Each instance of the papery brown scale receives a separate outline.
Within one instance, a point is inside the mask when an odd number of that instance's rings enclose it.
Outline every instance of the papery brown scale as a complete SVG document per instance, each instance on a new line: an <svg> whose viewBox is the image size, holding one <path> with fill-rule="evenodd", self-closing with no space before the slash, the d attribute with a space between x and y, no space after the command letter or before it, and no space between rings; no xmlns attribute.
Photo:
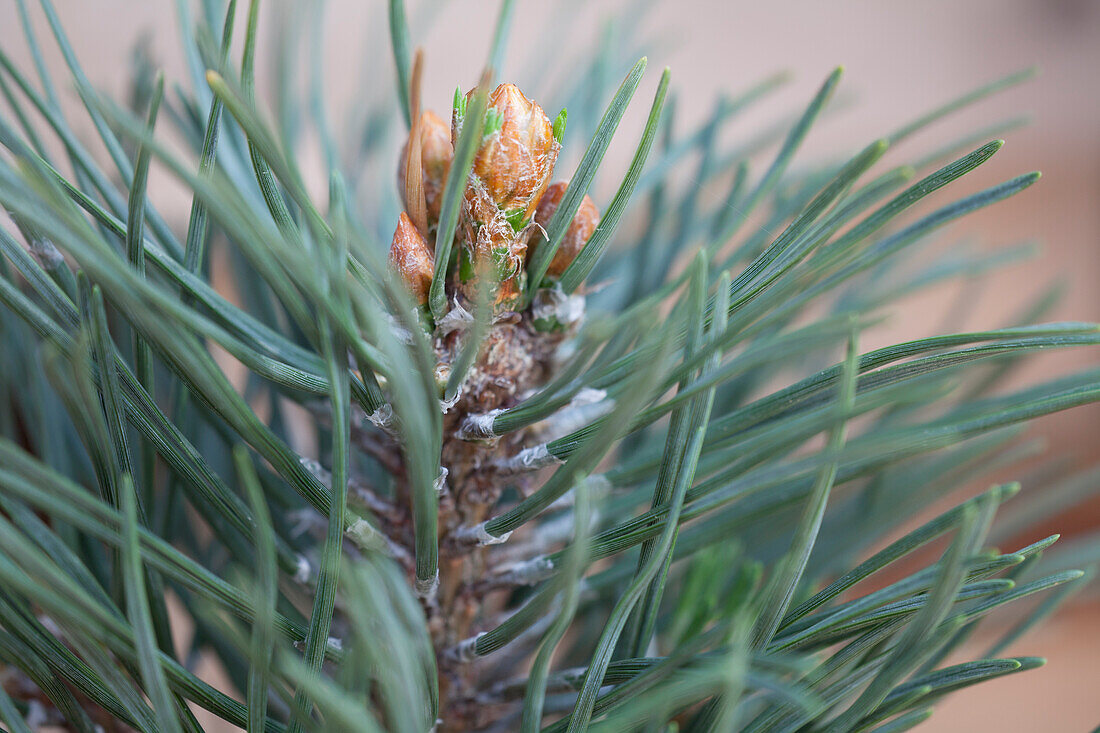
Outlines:
<svg viewBox="0 0 1100 733"><path fill-rule="evenodd" d="M434 260L432 252L423 236L412 222L408 215L403 211L400 215L392 240L389 258L392 267L400 276L408 289L420 304L426 303L433 276Z"/></svg>
<svg viewBox="0 0 1100 733"><path fill-rule="evenodd" d="M419 131L423 177L423 185L427 207L429 226L434 226L438 221L441 208L443 190L453 159L453 150L450 127L437 115L429 110L422 113L419 120ZM401 193L406 210L410 203L404 200L406 187L405 162L409 149L409 144L406 140L398 164L398 189Z"/></svg>

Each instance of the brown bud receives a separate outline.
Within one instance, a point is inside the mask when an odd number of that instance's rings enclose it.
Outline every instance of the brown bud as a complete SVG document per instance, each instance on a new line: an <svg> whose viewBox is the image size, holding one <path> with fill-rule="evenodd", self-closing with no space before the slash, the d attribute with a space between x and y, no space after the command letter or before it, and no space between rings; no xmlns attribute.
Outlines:
<svg viewBox="0 0 1100 733"><path fill-rule="evenodd" d="M473 174L490 199L500 210L508 212L523 210L523 221L530 218L552 174L560 146L554 137L551 122L539 105L528 99L515 84L501 84L489 96L486 123L486 135L474 159ZM457 126L452 131L452 142L457 141ZM466 96L469 100L475 91L471 90Z"/></svg>
<svg viewBox="0 0 1100 733"><path fill-rule="evenodd" d="M390 262L395 271L399 274L409 290L420 304L426 303L433 275L433 255L424 238L411 221L407 214L403 211L400 216L399 221L394 233L390 251Z"/></svg>
<svg viewBox="0 0 1100 733"><path fill-rule="evenodd" d="M426 201L429 226L434 226L438 220L442 201L443 190L453 158L453 148L449 126L431 110L422 113L419 120L419 133L423 187ZM405 164L410 145L407 139L398 163L398 189L401 193L406 210L410 205L406 198L406 183Z"/></svg>
<svg viewBox="0 0 1100 733"><path fill-rule="evenodd" d="M518 294L527 247L529 228L517 233L503 214L482 191L478 192L471 186L465 191L460 220L460 259L457 273L459 289L471 300L476 298L480 280L488 276L500 281L496 294L495 304L500 308L508 307Z"/></svg>
<svg viewBox="0 0 1100 733"><path fill-rule="evenodd" d="M578 255L598 226L601 218L597 208L589 196L585 195L558 248L547 270L547 276L559 277ZM535 222L545 231L558 207L567 188L568 182L557 182L549 186L541 198L535 214ZM540 233L534 235L543 247L547 244L545 240Z"/></svg>

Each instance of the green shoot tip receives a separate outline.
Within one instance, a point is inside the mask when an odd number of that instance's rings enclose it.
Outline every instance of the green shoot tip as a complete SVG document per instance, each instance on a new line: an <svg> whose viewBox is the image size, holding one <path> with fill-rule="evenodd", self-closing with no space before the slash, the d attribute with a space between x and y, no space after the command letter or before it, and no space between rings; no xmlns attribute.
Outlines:
<svg viewBox="0 0 1100 733"><path fill-rule="evenodd" d="M500 130L503 124L503 114L495 108L490 107L486 113L483 129L483 138L487 138Z"/></svg>
<svg viewBox="0 0 1100 733"><path fill-rule="evenodd" d="M454 115L457 120L461 120L464 116L466 111L466 97L462 94L460 86L456 86L452 106Z"/></svg>
<svg viewBox="0 0 1100 733"><path fill-rule="evenodd" d="M562 143L567 121L567 109L563 107L554 120L552 127L553 138L560 144Z"/></svg>

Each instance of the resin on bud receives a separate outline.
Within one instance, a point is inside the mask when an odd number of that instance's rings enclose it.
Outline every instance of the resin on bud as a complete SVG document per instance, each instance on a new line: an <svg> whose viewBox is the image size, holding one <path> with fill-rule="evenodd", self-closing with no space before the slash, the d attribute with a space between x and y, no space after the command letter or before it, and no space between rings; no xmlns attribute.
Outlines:
<svg viewBox="0 0 1100 733"><path fill-rule="evenodd" d="M581 251L600 223L600 213L590 197L585 195L560 244L547 270L547 277L560 277ZM545 231L558 207L568 186L567 182L557 182L549 186L541 198L535 214L535 222ZM541 242L545 247L546 239L542 238Z"/></svg>
<svg viewBox="0 0 1100 733"><path fill-rule="evenodd" d="M438 116L430 110L420 114L419 123L414 129L419 129L420 152L423 184L429 228L434 226L438 221L442 202L443 190L452 162L454 153L449 126ZM406 158L409 154L411 145L407 139L398 163L398 189L401 193L406 209L410 208L410 202L406 200Z"/></svg>
<svg viewBox="0 0 1100 733"><path fill-rule="evenodd" d="M408 215L403 211L400 215L398 224L393 236L389 258L391 264L419 305L426 303L433 276L434 259L432 252L423 236L412 222Z"/></svg>

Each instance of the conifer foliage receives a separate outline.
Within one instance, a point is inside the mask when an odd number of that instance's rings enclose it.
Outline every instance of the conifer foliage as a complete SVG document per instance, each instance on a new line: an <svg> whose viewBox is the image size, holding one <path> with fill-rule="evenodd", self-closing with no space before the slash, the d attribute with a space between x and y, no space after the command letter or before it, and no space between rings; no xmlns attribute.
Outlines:
<svg viewBox="0 0 1100 733"><path fill-rule="evenodd" d="M326 98L322 4L178 0L188 78L167 80L140 59L126 105L102 94L84 72L53 0L17 1L32 60L26 69L0 48L0 205L0 520L0 719L13 733L52 723L72 730L425 731L901 731L921 723L946 693L1043 664L1040 658L1003 656L1003 649L1088 581L1100 542L1021 538L1028 524L1066 508L1096 483L1095 473L1038 486L994 485L936 515L944 497L1034 452L1020 431L1028 419L1100 400L1100 371L1082 372L1019 388L1006 380L1020 360L1041 349L1096 347L1096 324L1043 321L1050 298L1031 304L1008 326L863 349L861 335L909 293L1008 263L1017 253L924 258L909 255L955 219L1014 196L1039 178L1028 172L965 197L951 186L996 154L1013 119L914 157L898 144L953 112L1027 78L1020 72L965 93L840 160L817 162L801 148L841 82L838 68L797 115L726 149L728 121L781 85L775 76L723 100L698 128L674 125L671 75L623 56L641 45L628 19L609 42L569 61L575 71L556 87L513 83L503 62L514 3L503 0L482 76L445 101L421 98L426 55L402 0L389 0L387 17L396 82L378 79L384 57L367 65L373 88L340 126ZM650 104L626 167L603 160L625 114ZM967 644L976 627L1008 606L1002 640L987 651ZM148 185L151 168L170 174L187 192L187 217L168 214L171 191ZM264 43L275 62L271 94L256 87ZM314 186L309 151L320 150L327 185ZM50 43L68 66L62 79L43 59Z"/></svg>

